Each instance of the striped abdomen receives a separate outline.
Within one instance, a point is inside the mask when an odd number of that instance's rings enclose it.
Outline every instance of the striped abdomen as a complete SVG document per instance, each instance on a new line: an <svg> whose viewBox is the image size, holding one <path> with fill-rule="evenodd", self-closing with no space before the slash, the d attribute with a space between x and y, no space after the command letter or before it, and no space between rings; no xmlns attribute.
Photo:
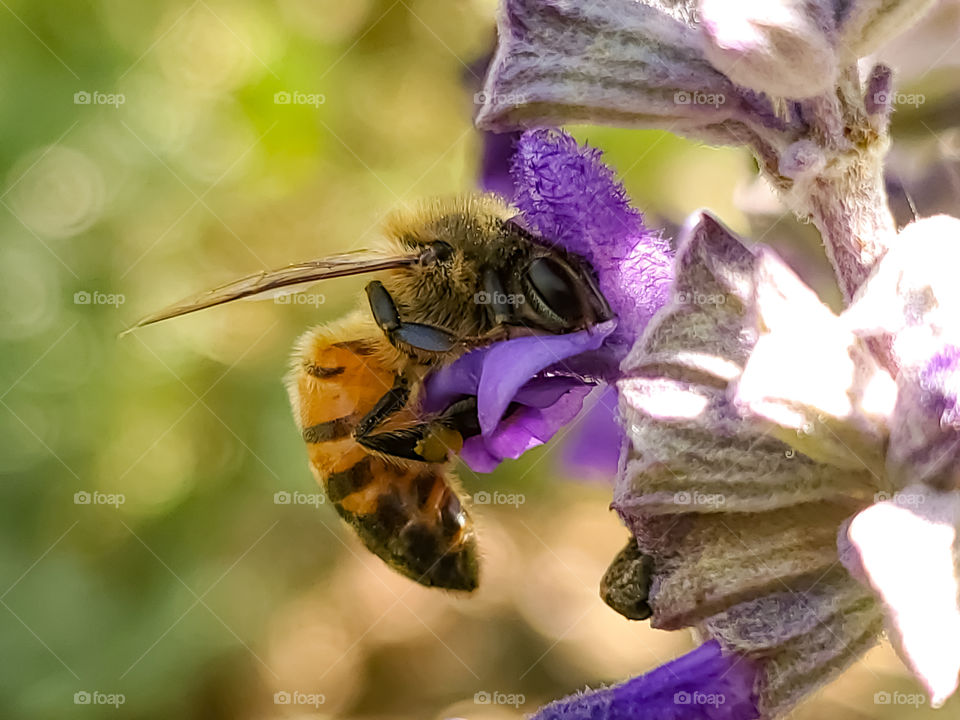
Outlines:
<svg viewBox="0 0 960 720"><path fill-rule="evenodd" d="M473 590L477 584L477 554L472 522L455 489L447 466L384 456L358 444L354 434L358 422L393 388L397 373L375 354L375 341L348 338L362 338L359 327L350 332L350 323L339 323L334 326L313 329L301 337L289 386L294 414L308 448L310 467L341 517L355 529L367 548L396 570L422 584L460 590Z"/></svg>

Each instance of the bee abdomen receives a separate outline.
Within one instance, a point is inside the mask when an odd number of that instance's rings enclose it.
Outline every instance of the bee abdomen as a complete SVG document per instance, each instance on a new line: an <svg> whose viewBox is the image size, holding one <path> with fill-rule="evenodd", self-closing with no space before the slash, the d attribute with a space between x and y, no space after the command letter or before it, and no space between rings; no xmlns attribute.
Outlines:
<svg viewBox="0 0 960 720"><path fill-rule="evenodd" d="M348 469L331 475L326 482L327 495L342 518L353 526L366 546L395 569L422 584L460 590L473 590L477 583L477 554L471 519L441 466L423 464L409 467L402 467L370 455Z"/></svg>
<svg viewBox="0 0 960 720"><path fill-rule="evenodd" d="M477 551L472 522L444 465L389 458L364 447L353 437L358 424L394 386L399 368L385 367L382 357L372 351L373 344L366 340L338 340L346 334L342 323L338 330L323 328L310 331L300 342L301 353L289 386L294 410L310 459L310 467L340 516L354 528L367 548L385 561L390 567L422 584L466 591L475 589L478 581ZM401 421L416 421L409 412Z"/></svg>

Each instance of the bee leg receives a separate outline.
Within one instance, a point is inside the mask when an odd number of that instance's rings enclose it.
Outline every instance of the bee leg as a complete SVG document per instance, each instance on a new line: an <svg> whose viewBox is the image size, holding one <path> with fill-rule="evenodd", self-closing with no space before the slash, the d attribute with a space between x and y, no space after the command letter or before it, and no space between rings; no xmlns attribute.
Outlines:
<svg viewBox="0 0 960 720"><path fill-rule="evenodd" d="M476 397L470 397L451 404L441 415L432 420L409 427L391 431L372 433L373 425L362 435L355 434L357 442L371 449L384 454L417 461L434 463L448 461L450 453L456 454L462 446L463 439L479 434L480 430L476 406Z"/></svg>
<svg viewBox="0 0 960 720"><path fill-rule="evenodd" d="M354 437L359 440L363 437L368 436L372 431L389 417L404 408L409 400L410 389L408 380L402 375L397 375L393 387L382 396L371 410L359 420L353 431Z"/></svg>
<svg viewBox="0 0 960 720"><path fill-rule="evenodd" d="M425 324L405 322L400 319L399 312L392 297L380 281L372 281L365 287L373 317L393 345L401 343L422 351L441 353L451 350L458 342L457 338L451 333L441 328Z"/></svg>
<svg viewBox="0 0 960 720"><path fill-rule="evenodd" d="M649 595L653 570L653 559L640 551L635 540L632 537L615 558L601 580L600 595L604 602L618 613L631 620L645 620L653 614L649 603Z"/></svg>

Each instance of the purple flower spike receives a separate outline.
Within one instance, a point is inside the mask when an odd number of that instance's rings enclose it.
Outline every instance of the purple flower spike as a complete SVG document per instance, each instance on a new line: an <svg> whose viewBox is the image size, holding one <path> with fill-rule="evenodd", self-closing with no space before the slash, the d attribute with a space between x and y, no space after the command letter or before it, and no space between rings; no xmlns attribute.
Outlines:
<svg viewBox="0 0 960 720"><path fill-rule="evenodd" d="M756 668L747 660L736 655L723 654L717 641L711 641L676 660L620 685L566 698L544 707L531 720L755 720L759 716L754 688L757 678Z"/></svg>
<svg viewBox="0 0 960 720"><path fill-rule="evenodd" d="M522 212L524 221L541 236L588 260L598 275L600 289L618 316L620 323L615 339L629 347L659 308L666 302L672 277L672 258L668 245L660 236L644 227L641 213L630 206L624 188L616 181L613 171L602 162L600 150L579 146L571 136L557 130L534 130L524 133L518 144L513 171L517 195L514 203Z"/></svg>

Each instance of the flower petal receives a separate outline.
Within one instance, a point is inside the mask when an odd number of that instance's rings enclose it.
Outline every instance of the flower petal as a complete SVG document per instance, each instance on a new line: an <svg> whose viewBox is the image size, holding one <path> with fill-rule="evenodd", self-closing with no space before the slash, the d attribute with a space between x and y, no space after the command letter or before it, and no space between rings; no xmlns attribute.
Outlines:
<svg viewBox="0 0 960 720"><path fill-rule="evenodd" d="M752 663L735 654L724 654L717 642L708 642L687 654L644 675L616 686L576 695L555 702L541 709L531 720L689 720L755 720L758 716L754 687L757 671Z"/></svg>
<svg viewBox="0 0 960 720"><path fill-rule="evenodd" d="M906 30L917 21L931 8L937 4L937 0L857 0L853 2L843 3L844 13L841 22L840 42L849 47L857 57L863 57L876 51L880 45Z"/></svg>
<svg viewBox="0 0 960 720"><path fill-rule="evenodd" d="M500 17L499 43L485 86L485 101L475 121L482 129L509 130L522 126L555 125L571 122L606 122L623 125L658 124L679 133L692 132L706 135L719 142L741 143L753 133L743 125L742 118L757 111L772 124L782 123L772 111L769 101L735 85L708 62L703 53L704 38L693 20L696 11L689 4L650 0L611 0L601 3L573 3L560 0L506 0Z"/></svg>
<svg viewBox="0 0 960 720"><path fill-rule="evenodd" d="M524 222L544 238L586 259L597 273L599 287L620 320L618 336L631 345L656 311L666 302L672 275L672 258L668 245L660 236L644 228L642 214L631 207L623 186L616 181L613 171L602 162L600 150L579 146L574 138L560 131L534 130L524 134L518 144L513 169L516 192L515 204L521 212Z"/></svg>
<svg viewBox="0 0 960 720"><path fill-rule="evenodd" d="M678 502L678 497L721 496L724 503L694 508L700 512L758 512L805 502L846 499L866 506L880 488L871 472L862 466L830 467L770 434L770 423L745 416L730 399L730 385L740 377L756 341L756 333L748 313L755 296L756 275L762 256L747 249L736 237L709 215L701 214L684 231L676 258L677 274L672 298L622 365L628 377L617 383L623 400L621 408L630 441L626 467L617 485L614 502L622 515L690 512L690 502Z"/></svg>
<svg viewBox="0 0 960 720"><path fill-rule="evenodd" d="M834 569L811 579L811 585L799 591L785 589L736 605L705 623L704 632L719 641L724 649L754 659L761 668L758 702L763 718L784 717L799 701L840 674L877 642L883 626L881 610L870 593L841 568Z"/></svg>
<svg viewBox="0 0 960 720"><path fill-rule="evenodd" d="M478 399L478 416L483 436L492 438L508 407L513 401L540 411L554 407L553 415L528 413L515 421L514 428L521 427L547 436L545 428L564 416L568 422L569 405L557 406L564 395L581 388L585 391L577 395L580 403L591 387L581 379L565 377L547 377L531 382L538 373L553 366L561 366L569 358L599 348L616 327L616 320L611 320L584 331L561 335L539 335L516 338L472 351L448 365L438 368L427 377L421 403L422 411L429 414L440 412L459 398L475 395ZM468 442L470 452L477 450L477 443ZM548 435L557 432L558 424ZM507 443L505 435L500 440ZM509 454L501 457L517 457Z"/></svg>
<svg viewBox="0 0 960 720"><path fill-rule="evenodd" d="M618 420L618 396L615 386L609 385L592 390L593 398L587 397L588 408L581 422L571 430L569 439L565 441L562 449L561 462L565 470L571 474L597 476L606 480L611 480L615 477L619 464L621 452L626 441L624 430Z"/></svg>
<svg viewBox="0 0 960 720"><path fill-rule="evenodd" d="M611 320L584 331L562 335L540 335L517 338L492 345L486 351L478 387L476 391L480 426L484 434L490 435L521 387L536 374L574 355L599 348L616 327L616 320Z"/></svg>
<svg viewBox="0 0 960 720"><path fill-rule="evenodd" d="M516 459L526 451L549 441L558 430L573 420L582 408L583 400L592 388L577 381L564 378L544 378L531 381L528 385L548 380L567 380L567 386L563 393L547 406L541 407L524 404L524 400L529 398L525 388L520 391L514 401L524 405L508 415L488 434L466 439L460 457L476 472L489 472L504 459Z"/></svg>
<svg viewBox="0 0 960 720"><path fill-rule="evenodd" d="M833 0L742 0L732 3L727 0L699 0L700 15L706 41L705 54L714 66L740 85L764 92L774 97L798 99L817 95L832 89L836 81L840 60L837 55L834 4Z"/></svg>
<svg viewBox="0 0 960 720"><path fill-rule="evenodd" d="M960 672L960 567L957 549L960 544L960 492L940 493L921 484L904 489L890 500L876 504L856 516L850 524L847 535L857 555L857 561L888 609L893 639L901 655L930 692L934 706L939 706L957 689Z"/></svg>
<svg viewBox="0 0 960 720"><path fill-rule="evenodd" d="M759 250L754 296L749 310L758 339L736 387L734 400L741 411L769 423L772 433L809 457L839 467L861 470L866 466L879 476L883 471L888 424L897 396L896 383L873 357L863 340L856 337L817 297L772 250Z"/></svg>

